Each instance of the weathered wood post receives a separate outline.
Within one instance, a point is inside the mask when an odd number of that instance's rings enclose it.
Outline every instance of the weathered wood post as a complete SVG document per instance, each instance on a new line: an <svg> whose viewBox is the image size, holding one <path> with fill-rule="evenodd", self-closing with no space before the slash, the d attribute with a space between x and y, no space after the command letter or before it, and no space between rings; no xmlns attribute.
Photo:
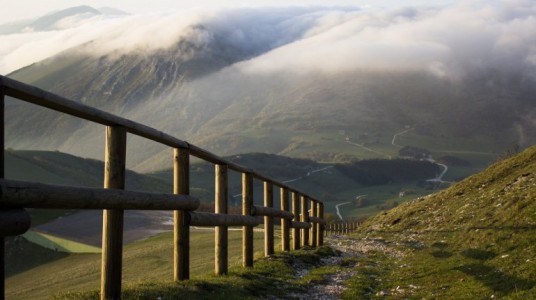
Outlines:
<svg viewBox="0 0 536 300"><path fill-rule="evenodd" d="M290 251L290 224L289 226L290 221L289 220L285 218L281 218L281 231L282 251ZM288 191L285 187L280 187L280 202L281 210L288 211L289 211L289 202Z"/></svg>
<svg viewBox="0 0 536 300"><path fill-rule="evenodd" d="M324 226L326 225L321 225L320 228L318 243L319 246L323 246L324 235L323 232L325 227ZM321 202L319 202L318 212L319 216L323 221L324 219L324 204Z"/></svg>
<svg viewBox="0 0 536 300"><path fill-rule="evenodd" d="M299 204L300 198L298 193L293 191L292 194L292 212L294 215L294 221L300 221L300 214L299 210L300 208ZM300 249L300 229L298 228L294 228L292 229L293 237L293 249L296 250Z"/></svg>
<svg viewBox="0 0 536 300"><path fill-rule="evenodd" d="M317 236L316 240L317 242L317 246L321 246L321 241L322 239L324 234L322 228L326 225L324 224L318 223L316 224L317 230ZM323 218L320 213L321 208L321 204L322 203L318 202L316 204L316 215L319 219L323 220Z"/></svg>
<svg viewBox="0 0 536 300"><path fill-rule="evenodd" d="M5 150L4 131L5 123L4 125L5 93L5 89L2 83L0 82L0 136L0 179L3 179L5 177L4 170L5 160L4 162ZM3 236L0 236L0 300L4 300L5 298L5 240Z"/></svg>
<svg viewBox="0 0 536 300"><path fill-rule="evenodd" d="M123 238L123 217L124 211L117 209L104 209L103 214L102 260L101 287L101 299L121 299L122 262ZM127 133L125 127L110 126L106 126L106 133L105 165L104 176L104 188L111 189L124 189L125 183L126 138Z"/></svg>
<svg viewBox="0 0 536 300"><path fill-rule="evenodd" d="M215 165L215 214L228 214L228 173L226 165ZM219 275L223 274L227 274L228 270L228 226L216 226L215 231L215 273Z"/></svg>
<svg viewBox="0 0 536 300"><path fill-rule="evenodd" d="M319 229L319 223L312 223L311 234L311 246L313 247L317 247L318 243L317 242L318 237L317 237ZM317 202L313 200L311 200L311 213L313 217L318 218Z"/></svg>
<svg viewBox="0 0 536 300"><path fill-rule="evenodd" d="M252 207L253 201L253 178L252 174L248 173L242 173L242 197L243 195L242 211L243 215L250 215ZM243 267L253 267L253 226L243 226L243 230L242 234L243 238Z"/></svg>
<svg viewBox="0 0 536 300"><path fill-rule="evenodd" d="M189 259L190 237L189 226L186 214L188 212L175 210L174 213L174 281L177 282L177 281L189 279ZM189 150L176 148L174 151L174 191L173 189L174 194L178 194L189 195Z"/></svg>
<svg viewBox="0 0 536 300"><path fill-rule="evenodd" d="M300 199L301 209L301 222L309 222L308 202L309 202L308 198L305 196L301 195ZM309 244L309 229L305 228L301 229L302 242L302 246L308 246Z"/></svg>
<svg viewBox="0 0 536 300"><path fill-rule="evenodd" d="M265 216L264 219L264 248L265 256L269 256L274 254L274 226L273 217ZM264 206L266 207L273 208L273 184L268 181L264 181Z"/></svg>

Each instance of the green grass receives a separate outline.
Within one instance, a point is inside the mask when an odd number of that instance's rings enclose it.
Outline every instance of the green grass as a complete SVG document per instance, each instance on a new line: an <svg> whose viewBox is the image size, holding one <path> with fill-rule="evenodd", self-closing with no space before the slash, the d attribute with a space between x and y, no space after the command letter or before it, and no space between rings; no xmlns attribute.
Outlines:
<svg viewBox="0 0 536 300"><path fill-rule="evenodd" d="M382 240L387 247L395 249L403 255L399 257L393 257L381 252L367 254L367 261L361 264L361 272L371 269L378 280L371 282L370 276L359 276L351 279L346 283L350 288L345 292L349 299L357 295L369 298L382 298L381 292L389 298L440 299L488 299L492 298L515 299L531 299L536 297L536 202L536 147L532 147L515 157L495 164L482 173L473 176L445 190L430 196L407 202L392 210L369 219L356 236L358 239L367 238Z"/></svg>
<svg viewBox="0 0 536 300"><path fill-rule="evenodd" d="M72 254L66 257L38 266L32 269L9 277L6 281L6 294L8 299L45 299L51 295L64 291L79 291L98 288L100 283L100 254ZM123 281L127 284L131 284L149 280L157 280L168 281L172 279L173 251L173 238L172 233L164 233L145 240L126 245L124 250L123 265ZM213 272L214 266L214 233L210 231L191 231L191 275L195 278ZM232 267L241 264L241 233L237 231L229 231L229 262ZM255 250L256 256L261 256L262 238L262 233L255 233Z"/></svg>
<svg viewBox="0 0 536 300"><path fill-rule="evenodd" d="M292 292L297 293L305 291L315 281L297 277L295 266L300 265L303 269L312 270L309 274L316 272L320 259L324 257L337 255L329 247L321 247L313 250L301 250L289 253L280 253L268 258L260 258L255 261L253 268L246 269L239 266L234 266L229 269L228 275L220 276L209 274L200 275L190 280L174 283L167 280L156 281L152 280L136 283L127 283L124 287L121 299L182 299L186 298L193 299L255 299L264 298L268 296L283 297ZM99 290L61 293L53 299L99 299ZM313 276L317 279L330 273L324 270Z"/></svg>
<svg viewBox="0 0 536 300"><path fill-rule="evenodd" d="M26 239L31 242L52 250L57 251L72 253L101 253L101 248L66 239L51 235L30 230L25 233L22 236Z"/></svg>

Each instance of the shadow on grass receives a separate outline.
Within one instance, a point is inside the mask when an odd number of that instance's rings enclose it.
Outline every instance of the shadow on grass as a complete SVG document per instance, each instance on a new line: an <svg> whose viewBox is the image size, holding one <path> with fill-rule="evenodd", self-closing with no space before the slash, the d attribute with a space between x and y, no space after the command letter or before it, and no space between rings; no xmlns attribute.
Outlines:
<svg viewBox="0 0 536 300"><path fill-rule="evenodd" d="M432 252L431 255L436 258L447 258L452 257L453 254L450 252L442 250L437 250L439 251Z"/></svg>
<svg viewBox="0 0 536 300"><path fill-rule="evenodd" d="M499 271L498 269L481 264L478 263L461 266L453 269L461 271L479 281L493 290L497 293L500 293L505 296L513 292L532 289L536 284L536 282L532 280L528 280L509 275Z"/></svg>
<svg viewBox="0 0 536 300"><path fill-rule="evenodd" d="M485 261L483 260L488 260L493 258L496 257L496 253L489 251L477 249L470 248L465 250L461 252L461 255L466 256L464 257Z"/></svg>
<svg viewBox="0 0 536 300"><path fill-rule="evenodd" d="M434 242L436 243L432 244L432 247L438 249L430 254L436 258L448 258L452 256L453 254L450 252L445 250L448 248L448 244L443 242Z"/></svg>
<svg viewBox="0 0 536 300"><path fill-rule="evenodd" d="M54 251L28 241L24 238L20 236L15 237L5 237L5 263L6 261L5 271L7 277L15 275L34 268L40 265L55 261L70 255L67 253Z"/></svg>

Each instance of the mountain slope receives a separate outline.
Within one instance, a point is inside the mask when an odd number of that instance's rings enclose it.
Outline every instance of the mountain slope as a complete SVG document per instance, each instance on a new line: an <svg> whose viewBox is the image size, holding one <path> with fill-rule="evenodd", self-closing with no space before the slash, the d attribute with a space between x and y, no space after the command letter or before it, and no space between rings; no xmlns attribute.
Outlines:
<svg viewBox="0 0 536 300"><path fill-rule="evenodd" d="M369 224L374 224L383 228L390 228L398 230L433 231L445 231L474 230L480 228L499 228L503 227L520 228L536 227L536 146L528 149L512 158L496 163L483 172L470 177L436 194L407 203L394 210L370 220Z"/></svg>
<svg viewBox="0 0 536 300"><path fill-rule="evenodd" d="M375 292L401 297L454 299L499 298L511 299L532 298L536 296L536 271L534 258L536 253L536 145L517 155L495 164L484 171L433 195L405 203L394 209L367 220L360 232L359 236L369 243L379 245L368 255L376 264L376 275L381 279L373 281ZM367 293L364 280L356 277L349 282L355 296ZM367 263L362 268L368 268L372 265Z"/></svg>
<svg viewBox="0 0 536 300"><path fill-rule="evenodd" d="M399 148L391 142L395 135L409 126L414 129L403 137L408 141L399 145L420 147L448 154L453 151L496 153L516 143L525 148L536 140L535 109L533 103L536 86L533 65L524 63L501 65L504 61L529 61L509 53L509 48L486 59L476 54L479 46L459 61L452 62L456 57L433 56L405 67L398 66L397 61L389 68L365 65L367 51L351 48L361 36L363 23L389 32L389 27L361 20L361 13L351 9L325 9L317 8L289 8L228 10L215 13L163 16L163 19L137 16L121 18L114 26L96 22L87 39L59 54L12 72L9 76L83 103L144 123L222 155L252 152L265 152L329 162L396 156ZM78 120L15 102L7 103L7 144L12 148L58 150L86 157L99 158L102 129ZM129 164L137 171L153 171L167 166L168 150L155 144L133 139L132 146L143 150L129 155ZM455 42L433 35L420 38L454 52L461 51ZM507 24L527 19L526 15L513 15L506 22L503 14L497 13L497 22ZM311 61L304 59L323 49L328 53ZM428 20L433 13L423 11L414 21ZM325 69L341 61L346 62L339 70ZM387 25L396 18L378 15ZM448 63L464 66L454 71L448 69ZM469 40L479 32L462 33ZM381 58L388 63L397 53ZM338 45L347 51L346 55L339 55ZM446 69L438 73L432 67L438 65ZM404 22L414 23L401 12ZM396 49L398 39L388 41ZM474 55L483 62L474 65ZM492 38L502 41L501 35ZM343 43L329 43L332 39ZM140 35L132 36L139 29Z"/></svg>
<svg viewBox="0 0 536 300"><path fill-rule="evenodd" d="M91 159L86 159L59 152L7 150L5 160L6 167L5 174L8 179L39 182L50 184L75 186L102 187L104 179L104 162ZM156 178L136 173L129 170L126 173L126 189L133 190L143 190L155 192L168 191L172 190L172 186L163 181Z"/></svg>

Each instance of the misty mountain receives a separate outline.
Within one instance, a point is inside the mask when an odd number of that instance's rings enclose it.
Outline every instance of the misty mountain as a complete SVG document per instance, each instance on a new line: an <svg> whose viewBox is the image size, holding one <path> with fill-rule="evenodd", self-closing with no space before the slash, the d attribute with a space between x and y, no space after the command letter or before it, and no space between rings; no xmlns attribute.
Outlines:
<svg viewBox="0 0 536 300"><path fill-rule="evenodd" d="M267 152L326 161L344 161L363 158L362 150L345 143L345 139L369 149L367 155L378 157L396 155L399 149L390 144L394 134L407 126L414 128L410 146L447 145L448 149L467 150L466 143L474 151L494 152L514 143L526 146L536 141L534 95L536 91L534 67L517 63L516 57L499 57L512 63L493 63L481 53L482 63L469 62L460 70L460 61L450 62L450 58L424 65L420 58L400 64L393 64L392 68L364 66L358 57L371 60L370 54L361 50L350 56L321 56L332 39L354 38L347 27L353 22L363 22L358 12L311 9L233 10L196 18L181 29L174 41L166 39L170 46L151 48L150 39L132 42L128 33L121 31L116 40L101 37L14 72L9 76L75 100L149 125L223 155L248 152ZM87 157L101 158L104 140L104 128L24 104L9 101L7 105L6 144L12 148L60 150ZM132 138L128 146L144 150L129 152L130 169L148 170L169 166L170 149ZM398 17L417 22L428 14L397 12ZM172 19L166 28L171 30L178 19ZM117 47L118 40L125 44L124 48ZM341 64L337 71L331 69Z"/></svg>

